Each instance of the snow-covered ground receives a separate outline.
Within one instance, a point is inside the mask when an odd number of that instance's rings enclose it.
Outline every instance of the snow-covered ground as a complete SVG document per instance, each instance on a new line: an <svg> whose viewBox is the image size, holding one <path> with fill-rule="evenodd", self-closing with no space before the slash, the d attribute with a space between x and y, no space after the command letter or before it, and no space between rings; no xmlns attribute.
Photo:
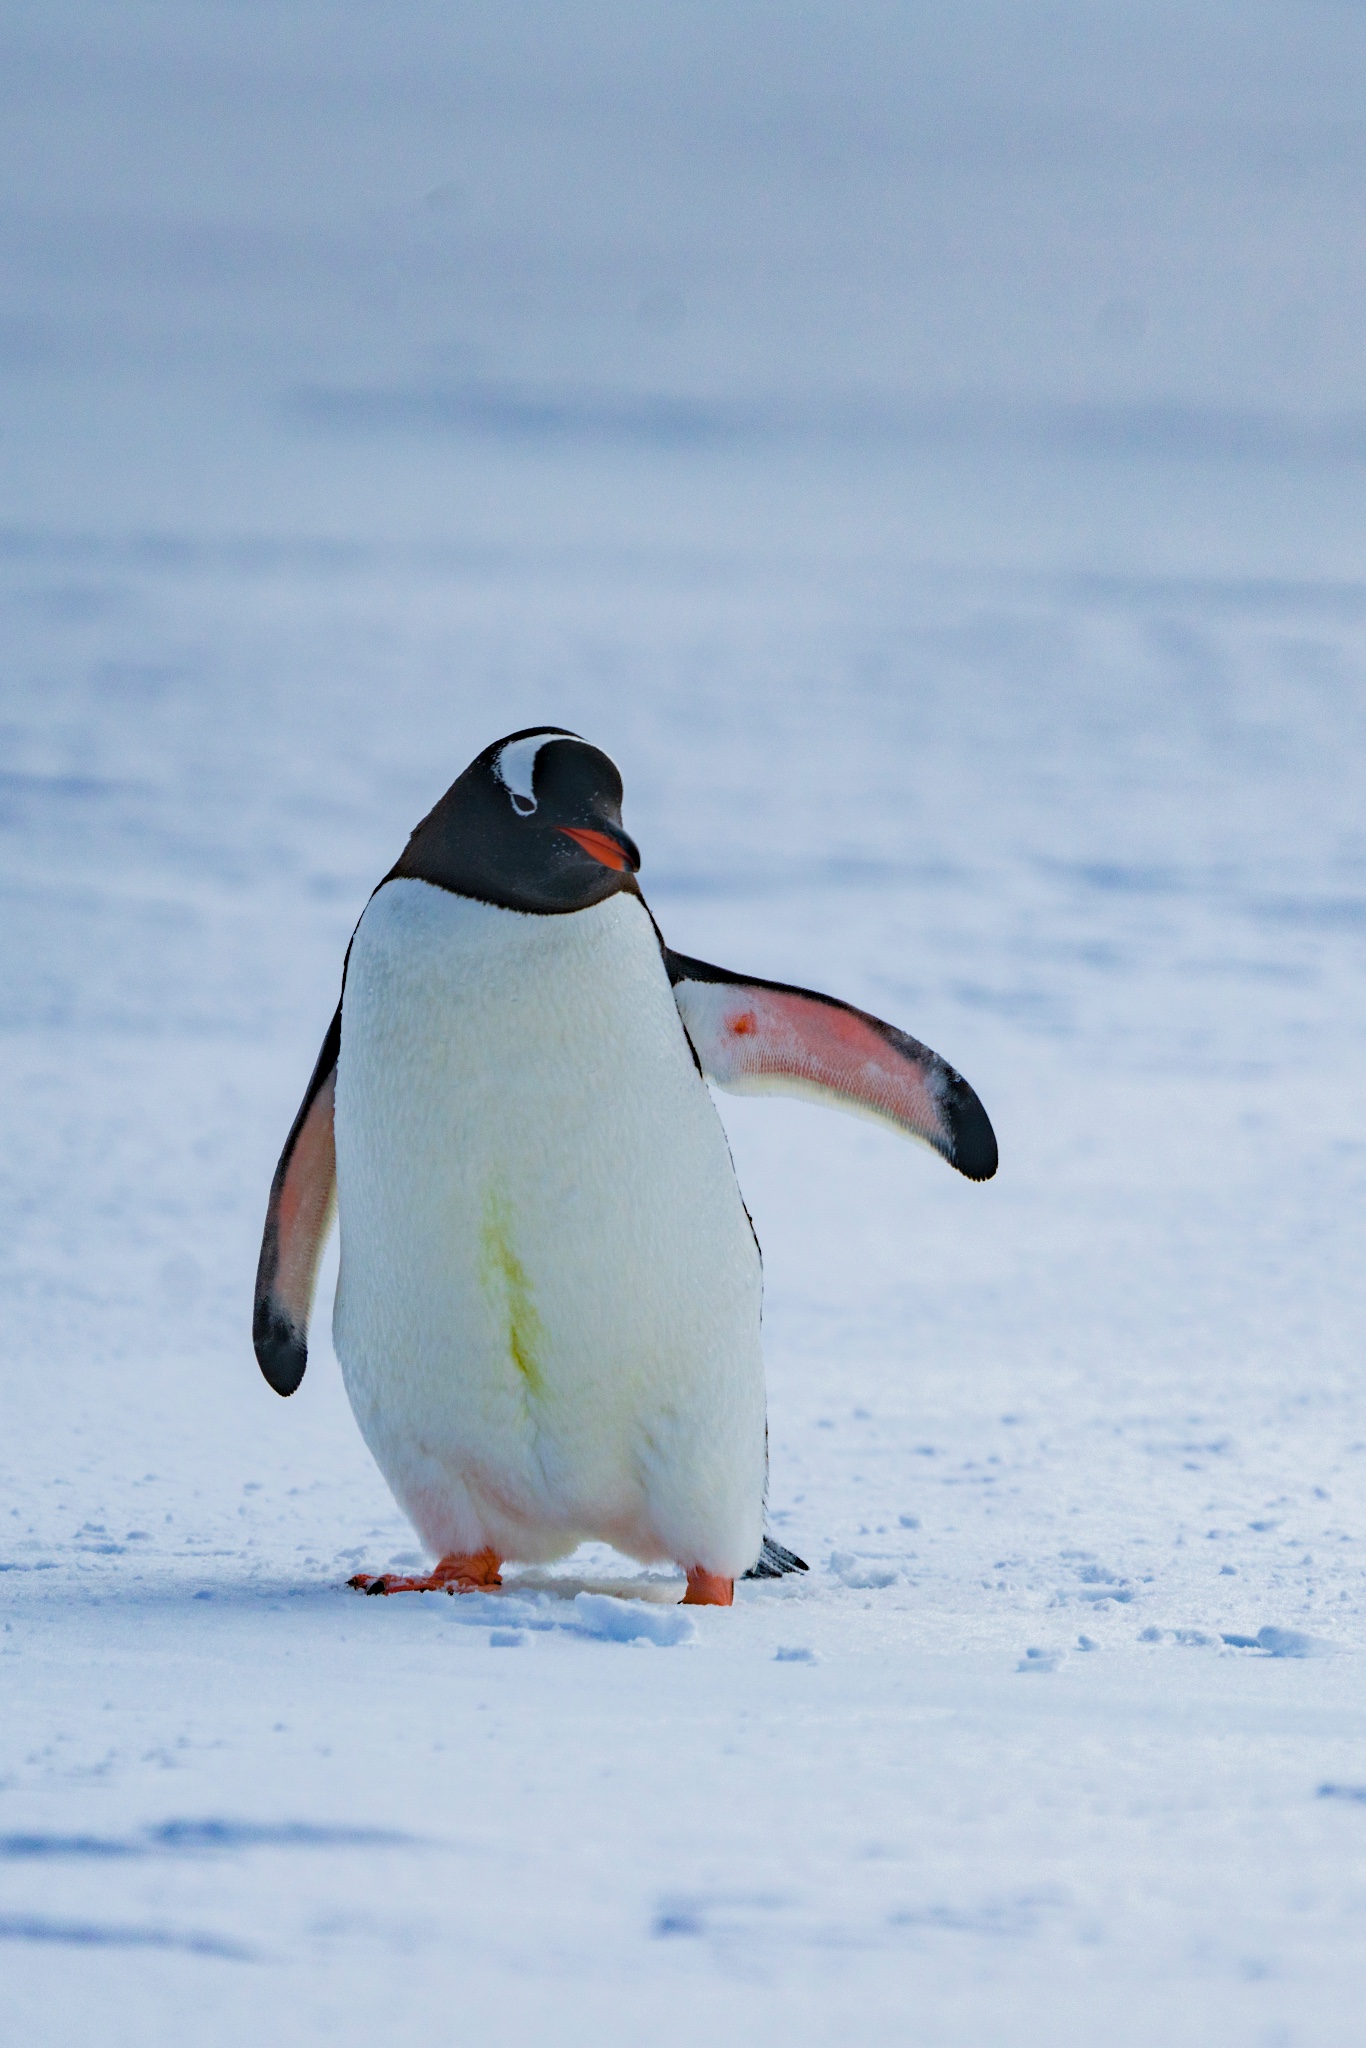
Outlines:
<svg viewBox="0 0 1366 2048"><path fill-rule="evenodd" d="M1358 2040L1366 1936L1366 748L1362 373L1343 267L1361 146L1359 27L1345 9L1207 10L1216 54L1155 6L1101 47L1078 15L964 9L960 42L910 47L903 14L804 12L805 42L777 11L690 9L695 35L595 8L591 48L565 49L565 10L474 11L466 60L436 9L411 9L410 37L336 10L21 9L6 65L0 1967L5 2031L20 2041L1012 2043L1334 2048ZM346 1575L415 1554L346 1411L321 1312L311 1367L282 1404L250 1351L251 1285L265 1192L368 891L418 817L470 756L497 734L542 719L585 733L622 766L644 888L671 944L735 967L833 989L926 1039L981 1093L1001 1142L997 1180L974 1188L917 1147L798 1104L720 1099L765 1255L775 1533L811 1560L811 1573L686 1617L667 1576L587 1551L558 1574L510 1574L502 1596L361 1600ZM1062 39L1042 56L1011 42L1014 14Z"/></svg>

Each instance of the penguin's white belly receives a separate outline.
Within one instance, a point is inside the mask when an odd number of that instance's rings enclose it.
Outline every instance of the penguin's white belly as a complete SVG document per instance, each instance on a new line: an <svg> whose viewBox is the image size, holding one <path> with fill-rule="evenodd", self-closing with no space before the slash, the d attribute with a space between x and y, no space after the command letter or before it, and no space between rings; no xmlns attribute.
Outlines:
<svg viewBox="0 0 1366 2048"><path fill-rule="evenodd" d="M368 905L351 946L334 1112L342 1258L333 1335L360 1430L397 1497L435 1554L493 1549L511 1559L545 1560L597 1536L642 1559L667 1558L731 1576L752 1564L761 1544L766 1455L764 1386L759 1344L761 1266L718 1116L691 1057L648 914L630 894L566 915L529 915L473 902L417 880L386 883Z"/></svg>

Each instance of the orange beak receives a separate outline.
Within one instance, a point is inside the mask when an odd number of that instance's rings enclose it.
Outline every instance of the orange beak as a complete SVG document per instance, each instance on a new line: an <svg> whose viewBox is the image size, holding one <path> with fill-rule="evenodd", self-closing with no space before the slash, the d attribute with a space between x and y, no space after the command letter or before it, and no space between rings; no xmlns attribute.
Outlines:
<svg viewBox="0 0 1366 2048"><path fill-rule="evenodd" d="M599 863L615 871L629 871L632 867L632 863L621 845L607 834L587 828L560 827L559 829Z"/></svg>

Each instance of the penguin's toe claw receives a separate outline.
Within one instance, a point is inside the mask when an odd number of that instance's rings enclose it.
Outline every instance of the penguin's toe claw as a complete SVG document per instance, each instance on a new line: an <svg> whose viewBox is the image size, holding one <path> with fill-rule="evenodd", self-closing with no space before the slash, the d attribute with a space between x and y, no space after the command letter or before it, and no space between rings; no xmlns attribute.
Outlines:
<svg viewBox="0 0 1366 2048"><path fill-rule="evenodd" d="M404 1591L458 1593L492 1590L503 1586L500 1571L501 1560L490 1548L476 1554L452 1554L442 1558L431 1574L417 1577L392 1574L371 1575L359 1572L348 1579L349 1586L369 1596L394 1594Z"/></svg>

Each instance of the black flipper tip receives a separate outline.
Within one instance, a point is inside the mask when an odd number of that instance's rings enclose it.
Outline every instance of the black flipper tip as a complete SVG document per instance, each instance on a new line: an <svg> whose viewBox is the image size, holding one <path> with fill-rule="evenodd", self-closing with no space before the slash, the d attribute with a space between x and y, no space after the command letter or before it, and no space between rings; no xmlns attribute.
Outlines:
<svg viewBox="0 0 1366 2048"><path fill-rule="evenodd" d="M258 1364L269 1385L282 1397L288 1397L296 1391L304 1376L307 1363L307 1345L290 1322L266 1301L258 1307L253 1330L254 1346Z"/></svg>
<svg viewBox="0 0 1366 2048"><path fill-rule="evenodd" d="M996 1137L984 1107L973 1089L962 1077L955 1074L943 1098L943 1104L952 1137L951 1164L966 1177L976 1182L988 1181L997 1171L999 1157Z"/></svg>

